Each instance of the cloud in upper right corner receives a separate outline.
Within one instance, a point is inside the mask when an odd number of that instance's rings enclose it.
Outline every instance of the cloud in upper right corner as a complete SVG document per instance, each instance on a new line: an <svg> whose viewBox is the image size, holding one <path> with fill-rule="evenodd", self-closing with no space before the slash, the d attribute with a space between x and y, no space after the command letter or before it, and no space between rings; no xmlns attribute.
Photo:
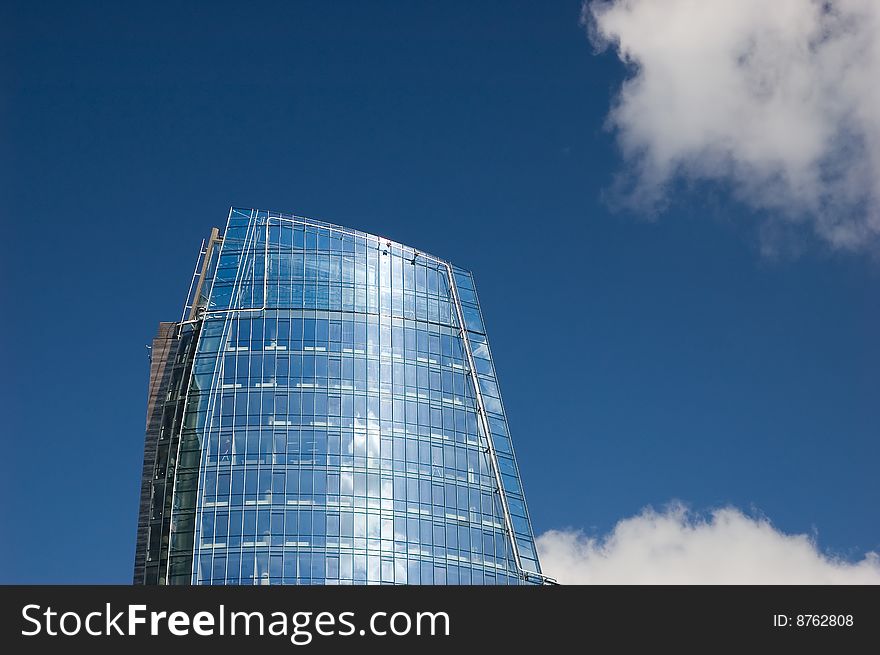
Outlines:
<svg viewBox="0 0 880 655"><path fill-rule="evenodd" d="M583 6L583 21L597 50L611 48L630 70L609 110L608 126L614 131L626 163L615 188L617 200L634 210L656 214L669 202L671 186L680 181L722 183L763 218L763 234L806 230L834 249L846 251L874 251L880 243L880 1L865 0L595 0Z"/></svg>

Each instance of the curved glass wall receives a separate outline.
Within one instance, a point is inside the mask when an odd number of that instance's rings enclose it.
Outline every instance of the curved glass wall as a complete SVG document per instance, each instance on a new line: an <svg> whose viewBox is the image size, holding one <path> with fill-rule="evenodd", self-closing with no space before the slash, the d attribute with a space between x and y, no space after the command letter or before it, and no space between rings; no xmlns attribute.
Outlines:
<svg viewBox="0 0 880 655"><path fill-rule="evenodd" d="M197 306L198 337L180 436L171 520L167 582L174 584L515 584L542 581L523 494L472 276L442 260L375 236L286 214L233 209Z"/></svg>

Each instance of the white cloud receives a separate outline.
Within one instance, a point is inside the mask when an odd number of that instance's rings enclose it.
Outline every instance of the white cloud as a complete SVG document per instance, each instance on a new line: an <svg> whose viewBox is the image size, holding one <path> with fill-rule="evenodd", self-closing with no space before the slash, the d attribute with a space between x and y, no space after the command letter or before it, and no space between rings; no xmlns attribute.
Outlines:
<svg viewBox="0 0 880 655"><path fill-rule="evenodd" d="M608 117L629 166L617 189L620 201L639 211L656 212L669 201L671 186L679 181L728 183L738 198L765 215L764 230L769 235L786 226L806 226L832 247L844 250L875 249L880 239L880 2L869 0L597 0L584 5L584 22L598 48L612 47L633 72L623 84Z"/></svg>
<svg viewBox="0 0 880 655"><path fill-rule="evenodd" d="M550 530L536 540L543 571L563 584L880 584L880 556L870 552L860 561L852 563L823 554L808 535L787 535L777 530L765 519L749 517L732 507L716 510L707 518L694 515L678 503L659 513L649 508L637 516L620 521L608 535L598 539L586 536L582 532Z"/></svg>

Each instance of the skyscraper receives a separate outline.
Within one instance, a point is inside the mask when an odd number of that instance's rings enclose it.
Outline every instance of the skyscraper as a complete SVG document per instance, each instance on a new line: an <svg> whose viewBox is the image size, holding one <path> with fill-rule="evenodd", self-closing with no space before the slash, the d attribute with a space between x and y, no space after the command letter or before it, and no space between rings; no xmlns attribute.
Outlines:
<svg viewBox="0 0 880 655"><path fill-rule="evenodd" d="M215 228L201 250L182 319L161 324L152 345L146 435L134 578L136 584L517 584L542 582L531 526L472 275L434 256L374 235L287 214L232 208L223 235Z"/></svg>

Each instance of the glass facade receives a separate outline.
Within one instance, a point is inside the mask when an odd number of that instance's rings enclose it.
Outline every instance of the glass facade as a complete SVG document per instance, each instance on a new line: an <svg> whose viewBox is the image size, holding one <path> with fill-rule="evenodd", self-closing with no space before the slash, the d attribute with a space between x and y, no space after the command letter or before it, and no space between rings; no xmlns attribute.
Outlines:
<svg viewBox="0 0 880 655"><path fill-rule="evenodd" d="M184 316L172 331L167 323L154 343L135 582L150 584L516 584L543 582L530 523L472 274L435 257L373 235L277 212L232 209L222 237L216 230L201 253Z"/></svg>

